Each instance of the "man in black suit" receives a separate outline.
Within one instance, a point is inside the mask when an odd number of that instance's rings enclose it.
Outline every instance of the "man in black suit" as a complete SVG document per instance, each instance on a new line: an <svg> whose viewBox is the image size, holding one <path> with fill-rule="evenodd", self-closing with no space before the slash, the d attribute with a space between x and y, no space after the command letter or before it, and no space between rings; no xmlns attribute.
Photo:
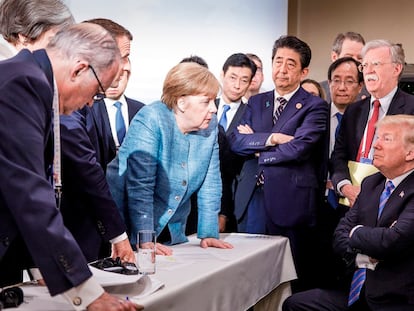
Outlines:
<svg viewBox="0 0 414 311"><path fill-rule="evenodd" d="M355 103L348 107L344 114L339 132L331 159L331 177L334 188L339 194L347 198L352 206L360 190L360 186L352 184L347 161L354 161L366 163L372 163L373 155L373 143L375 139L371 143L369 132L370 125L376 122L369 122L373 116L379 120L386 115L399 114L414 114L414 96L406 93L398 88L398 82L405 62L403 49L398 45L385 40L375 40L367 43L362 50L363 61L359 69L363 71L365 85L371 96Z"/></svg>
<svg viewBox="0 0 414 311"><path fill-rule="evenodd" d="M53 143L58 136L54 134L52 120L54 110L64 114L68 114L86 104L92 104L95 95L104 91L112 82L118 73L120 62L120 55L113 38L96 25L81 25L77 24L57 33L45 50L39 50L32 53L25 49L14 57L0 63L0 90L2 95L0 101L2 109L0 127L0 165L2 172L0 187L0 287L7 286L21 281L22 270L35 266L39 268L51 295L64 294L76 309L101 310L132 310L133 304L125 301L120 308L119 299L109 295L99 286L88 268L86 261L73 237L63 224L61 214L56 207L55 194L50 181L52 176L50 168L53 162ZM99 75L100 81L96 79L95 74ZM55 169L54 176L58 175Z"/></svg>
<svg viewBox="0 0 414 311"><path fill-rule="evenodd" d="M362 183L360 193L353 206L340 221L334 236L334 249L348 265L349 277L339 288L315 289L293 295L284 301L283 311L325 310L402 311L414 310L414 280L412 276L414 272L414 190L412 186L414 182L414 116L408 115L385 116L377 125L377 139L374 145L373 165L378 168L380 172L365 178Z"/></svg>
<svg viewBox="0 0 414 311"><path fill-rule="evenodd" d="M135 115L144 105L142 102L126 97L124 93L128 83L131 72L131 66L129 58L131 41L133 40L133 36L127 29L111 20L102 18L87 20L86 22L97 24L103 27L113 36L117 43L121 53L122 61L122 74L117 86L111 87L106 90L106 98L96 101L91 109L86 108L86 119L88 131L94 144L98 160L105 173L107 164L115 158L118 149L128 128L129 124ZM124 132L118 134L117 127L117 117L118 109L116 105L120 105L119 109L123 120Z"/></svg>
<svg viewBox="0 0 414 311"><path fill-rule="evenodd" d="M107 184L104 169L109 161L116 153L115 145L111 132L107 132L106 126L110 129L108 116L105 106L104 98L94 101L93 107L84 107L81 111L77 111L68 116L61 116L62 156L63 184L63 192L61 206L64 222L76 239L88 261L93 261L101 258L110 256L112 247L112 256L119 256L126 261L135 261L126 231L126 227L113 200ZM105 96L120 99L126 87L130 70L128 56L131 36L128 31L120 25L106 19L98 19L95 24L106 26L106 28L116 41L122 57L122 75L117 86L109 87L105 92ZM129 107L134 110L130 115L135 113L134 105L141 106L134 101ZM96 111L100 115L94 115L94 109L97 105ZM94 123L88 124L88 120Z"/></svg>
<svg viewBox="0 0 414 311"><path fill-rule="evenodd" d="M253 61L247 55L240 53L236 53L227 58L223 66L221 74L222 88L222 92L221 97L216 99L216 104L218 109L219 131L219 148L220 166L222 181L222 191L221 209L219 216L220 232L233 232L237 231L237 225L234 213L234 190L237 186L237 179L245 158L232 152L228 140L228 136L234 129L239 122L244 112L247 104L241 99L246 93L257 68Z"/></svg>

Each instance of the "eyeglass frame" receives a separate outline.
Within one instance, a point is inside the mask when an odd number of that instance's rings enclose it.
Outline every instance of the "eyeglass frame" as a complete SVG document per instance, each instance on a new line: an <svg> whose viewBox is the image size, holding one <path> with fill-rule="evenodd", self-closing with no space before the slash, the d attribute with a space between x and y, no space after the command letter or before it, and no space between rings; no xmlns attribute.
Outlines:
<svg viewBox="0 0 414 311"><path fill-rule="evenodd" d="M99 101L104 99L105 97L106 99L106 94L102 84L99 78L98 77L96 72L92 66L93 65L88 65L88 66L91 70L97 81L99 86L101 89L103 93L98 92L98 93L95 94L93 98L95 102L96 101Z"/></svg>
<svg viewBox="0 0 414 311"><path fill-rule="evenodd" d="M361 63L358 67L359 72L363 72L368 66L369 64L375 68L377 68L383 65L396 63L394 62L386 62L376 61L372 61L368 63Z"/></svg>
<svg viewBox="0 0 414 311"><path fill-rule="evenodd" d="M343 83L345 87L349 88L356 84L360 84L359 83L358 81L351 80L347 80L333 79L329 81L334 87L340 87Z"/></svg>

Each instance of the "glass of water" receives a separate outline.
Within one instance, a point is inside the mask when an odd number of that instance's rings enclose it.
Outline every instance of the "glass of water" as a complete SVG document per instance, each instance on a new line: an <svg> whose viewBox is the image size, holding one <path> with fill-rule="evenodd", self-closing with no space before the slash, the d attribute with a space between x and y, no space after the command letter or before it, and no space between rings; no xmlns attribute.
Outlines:
<svg viewBox="0 0 414 311"><path fill-rule="evenodd" d="M145 275L154 274L156 269L156 232L152 230L142 230L138 232L137 241L137 265L140 273Z"/></svg>

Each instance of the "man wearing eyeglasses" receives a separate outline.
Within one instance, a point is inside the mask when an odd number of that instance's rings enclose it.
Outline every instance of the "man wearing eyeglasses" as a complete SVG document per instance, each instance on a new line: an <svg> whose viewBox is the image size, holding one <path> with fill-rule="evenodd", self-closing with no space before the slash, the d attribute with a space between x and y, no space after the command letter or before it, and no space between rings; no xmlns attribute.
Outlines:
<svg viewBox="0 0 414 311"><path fill-rule="evenodd" d="M75 111L70 116L61 116L62 157L62 172L63 180L61 210L65 223L77 241L88 261L92 261L112 255L114 257L119 256L123 261L134 262L135 258L127 236L125 225L113 200L106 181L105 170L110 149L108 141L109 137L113 141L111 132L107 130L100 116L94 115L93 107L88 106L79 111ZM126 35L128 31L120 25L106 19L97 19L87 24L97 24L107 29L116 42L121 54L120 75L109 88L104 89L98 72L91 65L89 68L97 83L98 88L94 98L93 105L99 104L106 105L103 101L107 96L112 96L119 91L119 98L125 89L127 84L130 66L128 60L130 44L130 38ZM138 103L138 108L142 107L143 103ZM119 33L123 33L120 38Z"/></svg>
<svg viewBox="0 0 414 311"><path fill-rule="evenodd" d="M328 162L335 144L335 140L339 133L342 117L347 107L356 101L360 93L363 86L363 75L358 69L360 63L351 57L342 57L333 62L328 69L328 81L332 100L329 104L330 110L326 151L326 162ZM338 262L332 251L332 235L337 224L340 218L343 214L338 202L338 198L333 188L328 172L326 172L327 180L325 194L325 201L321 207L322 209L320 221L320 237L318 245L325 258L325 263L324 267L328 272L321 276L320 285L330 285L334 280L337 274L337 268Z"/></svg>
<svg viewBox="0 0 414 311"><path fill-rule="evenodd" d="M386 115L399 114L414 114L414 96L403 92L397 85L405 62L403 49L398 45L385 40L375 40L367 43L362 50L363 61L359 68L363 73L365 85L371 96L348 107L345 112L341 124L341 129L337 138L331 160L331 177L334 188L338 194L348 199L351 208L360 190L360 186L353 184L347 162L352 161L371 165L373 157L373 147L375 140L375 123Z"/></svg>

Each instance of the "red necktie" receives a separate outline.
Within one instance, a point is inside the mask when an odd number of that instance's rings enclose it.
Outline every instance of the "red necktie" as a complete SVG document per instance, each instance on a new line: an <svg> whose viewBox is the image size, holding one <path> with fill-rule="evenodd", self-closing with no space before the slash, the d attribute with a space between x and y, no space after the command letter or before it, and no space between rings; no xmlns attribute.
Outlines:
<svg viewBox="0 0 414 311"><path fill-rule="evenodd" d="M375 132L375 125L378 120L380 103L378 99L373 102L374 109L371 118L368 123L367 132L365 143L365 150L362 150L364 143L364 137L362 138L358 152L356 161L358 161L359 162L361 157L368 158Z"/></svg>

